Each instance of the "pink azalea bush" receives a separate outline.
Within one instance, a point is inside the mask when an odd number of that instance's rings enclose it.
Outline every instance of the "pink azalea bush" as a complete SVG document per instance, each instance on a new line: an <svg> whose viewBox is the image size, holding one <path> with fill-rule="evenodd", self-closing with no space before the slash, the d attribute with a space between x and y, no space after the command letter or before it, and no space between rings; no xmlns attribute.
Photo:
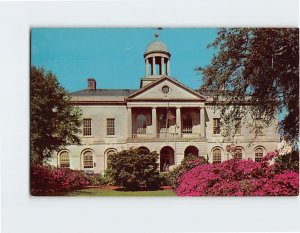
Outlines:
<svg viewBox="0 0 300 233"><path fill-rule="evenodd" d="M178 180L179 177L186 172L194 168L195 167L203 165L208 163L204 156L187 156L181 163L180 165L176 167L167 174L168 185L170 185L174 190L179 185Z"/></svg>
<svg viewBox="0 0 300 233"><path fill-rule="evenodd" d="M31 195L47 195L56 193L61 192L69 191L86 187L86 186L90 185L88 178L82 171L78 171L67 168L55 168L51 166L35 165L31 165Z"/></svg>
<svg viewBox="0 0 300 233"><path fill-rule="evenodd" d="M270 164L269 162L278 156L278 152L276 151L267 154L261 162L255 162L252 160L245 160L231 159L219 164L206 164L196 167L191 170L184 173L178 178L178 186L175 190L178 196L294 196L299 194L299 175L296 171L286 170L278 171L276 163Z"/></svg>

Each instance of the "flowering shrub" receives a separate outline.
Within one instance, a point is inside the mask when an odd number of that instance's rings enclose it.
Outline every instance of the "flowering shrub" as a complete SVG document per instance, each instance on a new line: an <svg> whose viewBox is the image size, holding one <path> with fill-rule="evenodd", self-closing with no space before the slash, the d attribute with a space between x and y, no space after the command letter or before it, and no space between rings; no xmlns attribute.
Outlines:
<svg viewBox="0 0 300 233"><path fill-rule="evenodd" d="M238 156L238 147L237 147L233 144L228 145L226 147L226 151L231 154L232 158L237 158Z"/></svg>
<svg viewBox="0 0 300 233"><path fill-rule="evenodd" d="M170 171L168 175L169 185L171 185L174 189L179 185L178 180L179 177L184 173L191 170L192 168L203 165L208 163L204 156L189 156L185 158L184 159L179 166L175 167L172 171Z"/></svg>
<svg viewBox="0 0 300 233"><path fill-rule="evenodd" d="M178 186L175 191L179 196L291 196L298 195L299 183L299 175L296 171L284 170L277 174L276 163L269 165L269 161L276 157L280 154L276 151L267 154L261 162L255 162L251 160L241 160L233 159L225 161L220 164L205 164L201 166L198 166L180 176L178 180Z"/></svg>
<svg viewBox="0 0 300 233"><path fill-rule="evenodd" d="M91 184L84 173L80 171L72 170L68 168L55 168L51 166L35 165L31 165L31 195L42 195L60 192L73 190L83 188Z"/></svg>

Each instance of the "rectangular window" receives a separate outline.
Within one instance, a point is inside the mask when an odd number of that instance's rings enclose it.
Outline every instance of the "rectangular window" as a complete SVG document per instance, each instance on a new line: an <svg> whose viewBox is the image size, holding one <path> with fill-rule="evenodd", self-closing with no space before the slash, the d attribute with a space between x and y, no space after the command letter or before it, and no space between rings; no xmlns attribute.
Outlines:
<svg viewBox="0 0 300 233"><path fill-rule="evenodd" d="M221 132L221 125L220 118L213 118L213 134L220 134Z"/></svg>
<svg viewBox="0 0 300 233"><path fill-rule="evenodd" d="M263 133L263 119L261 118L257 118L256 121L256 131L258 135L262 135Z"/></svg>
<svg viewBox="0 0 300 233"><path fill-rule="evenodd" d="M113 118L108 118L107 121L107 135L115 135L115 119Z"/></svg>
<svg viewBox="0 0 300 233"><path fill-rule="evenodd" d="M236 118L235 121L235 134L241 134L241 118Z"/></svg>
<svg viewBox="0 0 300 233"><path fill-rule="evenodd" d="M91 119L83 119L83 136L91 136Z"/></svg>

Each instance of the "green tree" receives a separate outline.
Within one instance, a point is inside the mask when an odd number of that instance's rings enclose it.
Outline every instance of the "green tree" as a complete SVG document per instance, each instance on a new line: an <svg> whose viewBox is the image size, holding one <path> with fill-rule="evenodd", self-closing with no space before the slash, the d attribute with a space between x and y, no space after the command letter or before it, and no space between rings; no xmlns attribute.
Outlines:
<svg viewBox="0 0 300 233"><path fill-rule="evenodd" d="M131 190L137 190L141 188L152 189L158 188L160 185L160 181L158 167L158 154L155 152L150 152L136 148L129 148L131 149L121 151L117 153L110 155L108 159L108 164L107 175L114 181L116 185L122 186L126 189Z"/></svg>
<svg viewBox="0 0 300 233"><path fill-rule="evenodd" d="M247 115L252 117L252 121L249 122L248 127L257 134L262 126L267 126L280 114L279 130L281 134L295 145L299 136L299 30L292 28L232 28L228 29L220 29L217 38L208 47L214 48L218 53L214 56L211 63L205 67L201 67L195 68L202 74L203 84L199 89L213 92L215 96L214 101L220 108L221 115L223 119L224 135L229 135L233 133L233 127L231 125L235 118L240 118ZM260 119L259 123L255 120Z"/></svg>
<svg viewBox="0 0 300 233"><path fill-rule="evenodd" d="M297 150L298 151L293 151L289 153L281 155L275 159L276 170L279 172L281 172L285 170L291 170L296 172L299 173L299 151Z"/></svg>
<svg viewBox="0 0 300 233"><path fill-rule="evenodd" d="M31 116L30 133L31 159L31 163L37 163L41 164L50 157L52 152L59 150L67 145L74 144L80 144L80 139L77 135L80 133L81 119L81 111L70 103L70 98L63 87L61 87L55 75L51 72L47 72L42 68L37 68L32 65L30 72L31 91L30 96L30 118Z"/></svg>

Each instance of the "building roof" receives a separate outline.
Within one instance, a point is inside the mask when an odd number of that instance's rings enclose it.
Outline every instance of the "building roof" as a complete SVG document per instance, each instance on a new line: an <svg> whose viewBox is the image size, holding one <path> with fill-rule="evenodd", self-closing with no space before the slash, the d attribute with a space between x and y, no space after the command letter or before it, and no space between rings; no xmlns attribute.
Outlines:
<svg viewBox="0 0 300 233"><path fill-rule="evenodd" d="M85 90L81 90L74 92L70 93L71 96L124 96L122 97L128 96L132 94L138 90L132 89L98 89L94 90L84 89Z"/></svg>
<svg viewBox="0 0 300 233"><path fill-rule="evenodd" d="M167 47L163 42L155 40L156 41L151 42L148 46L145 52L144 56L150 53L156 52L160 52L169 54L168 48Z"/></svg>
<svg viewBox="0 0 300 233"><path fill-rule="evenodd" d="M72 102L77 103L81 103L92 104L97 102L106 103L116 103L114 104L120 103L118 104L124 103L125 99L127 99L130 95L131 97L134 93L138 93L141 89L98 89L94 90L84 89L74 92L68 94L72 97L71 98ZM192 91L205 98L209 102L211 98L216 94L212 93L214 92L201 90L202 91L190 89ZM177 80L172 80L175 81Z"/></svg>
<svg viewBox="0 0 300 233"><path fill-rule="evenodd" d="M72 96L121 96L126 97L135 93L136 92L140 90L141 89L98 89L94 90L84 89L79 91L68 93ZM192 90L204 96L212 96L216 95L212 92L210 91L200 91L197 89Z"/></svg>

